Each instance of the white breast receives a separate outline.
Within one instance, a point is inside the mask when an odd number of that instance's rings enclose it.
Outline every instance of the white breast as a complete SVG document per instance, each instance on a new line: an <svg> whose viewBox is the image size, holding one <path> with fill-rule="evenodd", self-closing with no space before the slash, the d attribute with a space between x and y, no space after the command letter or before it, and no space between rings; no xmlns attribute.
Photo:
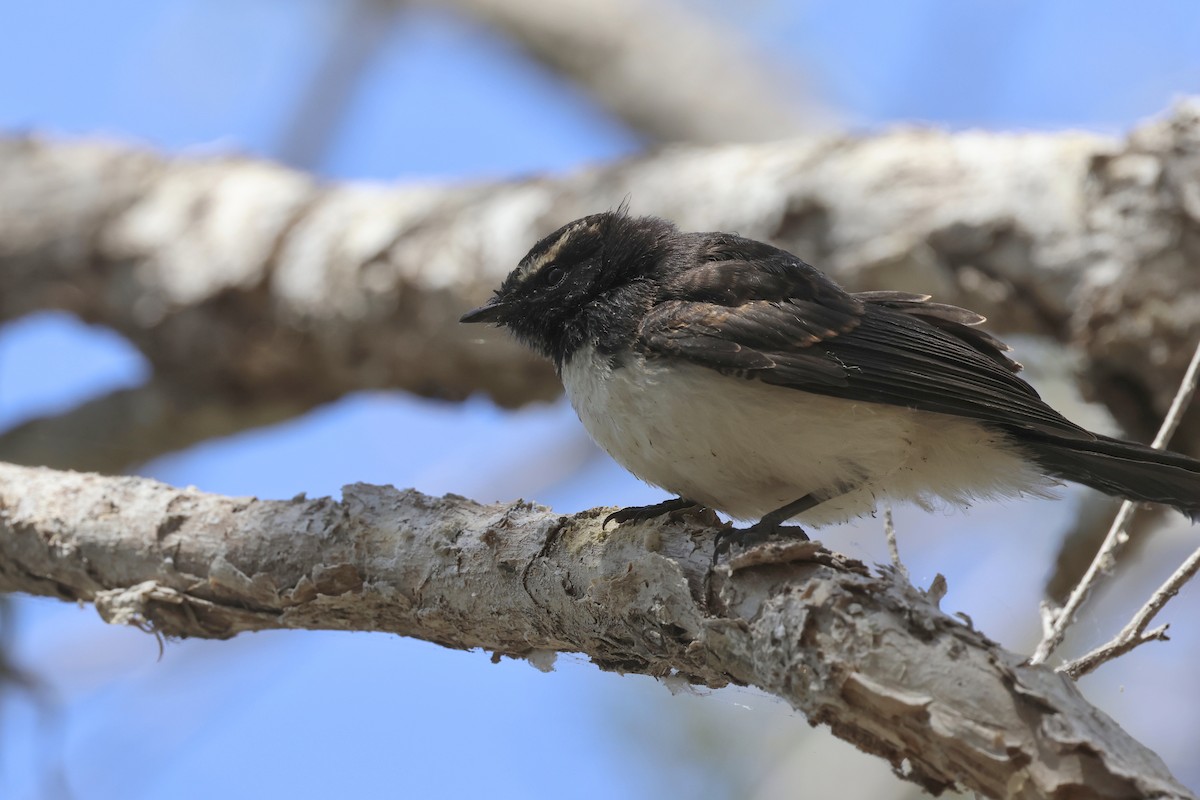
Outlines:
<svg viewBox="0 0 1200 800"><path fill-rule="evenodd" d="M589 347L564 364L562 375L569 399L592 438L617 461L644 481L741 519L754 519L809 494L831 498L797 519L815 526L873 512L876 502L888 498L927 505L939 498L964 506L974 499L1031 492L1043 495L1047 482L1008 438L968 419L872 403L858 403L723 375L698 365L633 356L615 371Z"/></svg>

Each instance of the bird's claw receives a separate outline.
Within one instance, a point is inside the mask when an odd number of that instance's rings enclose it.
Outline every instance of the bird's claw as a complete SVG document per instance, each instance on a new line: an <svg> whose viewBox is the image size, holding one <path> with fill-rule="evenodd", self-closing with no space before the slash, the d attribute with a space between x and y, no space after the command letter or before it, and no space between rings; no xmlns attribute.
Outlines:
<svg viewBox="0 0 1200 800"><path fill-rule="evenodd" d="M714 565L720 555L728 552L732 544L736 541L741 549L745 550L772 540L784 540L809 541L810 538L802 527L784 525L777 521L764 518L750 527L743 529L729 527L717 533L713 558Z"/></svg>
<svg viewBox="0 0 1200 800"><path fill-rule="evenodd" d="M700 507L699 503L681 498L676 498L651 505L630 507L618 510L607 515L602 523L602 531L611 522L615 521L618 525L631 521L643 521L667 515L674 519L680 514Z"/></svg>

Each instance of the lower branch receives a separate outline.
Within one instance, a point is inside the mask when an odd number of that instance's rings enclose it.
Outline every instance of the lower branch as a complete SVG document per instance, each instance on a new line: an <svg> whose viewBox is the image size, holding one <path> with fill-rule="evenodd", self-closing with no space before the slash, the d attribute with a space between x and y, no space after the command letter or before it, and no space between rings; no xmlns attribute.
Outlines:
<svg viewBox="0 0 1200 800"><path fill-rule="evenodd" d="M271 501L216 496L137 478L114 478L0 464L0 589L93 602L106 621L135 624L168 636L229 637L244 631L289 628L389 631L463 649L479 647L515 657L545 658L548 652L582 652L603 669L682 678L703 685L751 684L785 699L811 721L891 763L898 774L934 792L958 785L995 797L1191 797L1158 758L1084 700L1072 681L1047 669L1021 666L1021 659L945 613L891 570L873 576L863 565L808 542L773 543L739 553L714 567L712 549L719 523L711 517L601 529L602 509L567 517L527 503L483 505L452 495L436 499L413 491L357 484L345 487L342 499Z"/></svg>

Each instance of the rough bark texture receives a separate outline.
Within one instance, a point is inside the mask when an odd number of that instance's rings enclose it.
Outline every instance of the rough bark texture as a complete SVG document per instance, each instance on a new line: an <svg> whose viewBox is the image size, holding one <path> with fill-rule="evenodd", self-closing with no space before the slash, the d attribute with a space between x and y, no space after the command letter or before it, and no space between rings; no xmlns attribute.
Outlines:
<svg viewBox="0 0 1200 800"><path fill-rule="evenodd" d="M875 136L813 138L757 145L670 148L645 157L561 177L452 187L325 185L285 168L233 157L167 159L126 145L0 138L0 322L37 309L62 308L119 330L147 355L159 380L233 414L240 404L256 420L256 406L306 408L360 388L395 387L434 397L459 398L481 390L507 406L551 397L559 390L551 369L499 334L457 325L458 314L482 300L533 242L566 220L631 199L634 213L659 213L690 229L726 229L779 243L830 271L852 288L918 290L991 314L997 330L1045 333L1087 349L1091 388L1137 436L1164 412L1200 328L1200 180L1200 102L1189 102L1121 142L1084 134L989 134L901 130ZM1176 449L1200 452L1200 414L1193 412L1176 438ZM118 415L106 426L133 439L154 421Z"/></svg>
<svg viewBox="0 0 1200 800"><path fill-rule="evenodd" d="M1071 341L1086 353L1087 385L1132 433L1149 442L1163 419L1200 335L1200 99L1180 106L1172 117L1137 129L1119 152L1095 157L1089 171L1087 227L1097 254L1094 267L1086 271L1076 293L1078 302L1070 321ZM1200 450L1200 410L1193 408L1176 434L1173 449Z"/></svg>
<svg viewBox="0 0 1200 800"><path fill-rule="evenodd" d="M229 637L244 631L291 628L389 631L458 648L478 647L543 663L556 651L582 652L604 669L677 678L710 686L751 683L787 700L814 724L828 724L836 735L889 760L899 774L935 793L956 784L994 797L1069 798L1191 797L1157 758L1084 700L1072 682L1048 669L1021 667L1021 659L936 608L930 599L889 572L878 574L807 541L759 546L712 567L713 519L601 529L602 509L566 518L527 503L483 506L457 496L436 497L362 484L345 487L343 499L272 501L214 496L148 481L0 465L0 589L93 602L105 620L141 626L169 636Z"/></svg>

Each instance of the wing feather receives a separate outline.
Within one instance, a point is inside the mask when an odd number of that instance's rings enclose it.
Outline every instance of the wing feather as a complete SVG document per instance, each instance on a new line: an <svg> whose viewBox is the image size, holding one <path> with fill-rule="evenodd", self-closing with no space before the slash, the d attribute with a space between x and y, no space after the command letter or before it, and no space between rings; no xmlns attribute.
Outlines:
<svg viewBox="0 0 1200 800"><path fill-rule="evenodd" d="M929 296L887 291L848 294L821 273L788 253L753 242L762 252L725 240L726 248L717 252L759 256L763 261L732 257L710 261L677 277L665 298L650 309L639 329L639 344L649 356L677 356L726 374L815 393L926 410L1081 439L1095 438L1045 404L1034 389L1015 374L1021 366L1007 357L1007 345L975 327L984 319L970 310L930 301Z"/></svg>

